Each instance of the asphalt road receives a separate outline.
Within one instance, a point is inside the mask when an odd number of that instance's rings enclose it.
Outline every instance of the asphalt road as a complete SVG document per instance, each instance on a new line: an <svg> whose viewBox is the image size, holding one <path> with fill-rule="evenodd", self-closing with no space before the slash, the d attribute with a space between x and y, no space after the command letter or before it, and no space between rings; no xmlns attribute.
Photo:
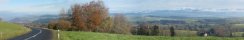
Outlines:
<svg viewBox="0 0 244 40"><path fill-rule="evenodd" d="M33 30L31 32L24 34L20 36L18 36L7 40L51 40L52 38L52 32L50 30L39 28L30 28Z"/></svg>

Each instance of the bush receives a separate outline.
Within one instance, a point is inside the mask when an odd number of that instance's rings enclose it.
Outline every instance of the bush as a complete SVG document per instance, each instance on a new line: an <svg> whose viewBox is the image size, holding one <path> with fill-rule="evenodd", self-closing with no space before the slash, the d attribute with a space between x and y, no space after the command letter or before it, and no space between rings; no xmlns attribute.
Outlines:
<svg viewBox="0 0 244 40"><path fill-rule="evenodd" d="M176 35L174 27L170 27L170 30L171 36L175 36Z"/></svg>
<svg viewBox="0 0 244 40"><path fill-rule="evenodd" d="M244 33L242 33L242 37L244 37Z"/></svg>
<svg viewBox="0 0 244 40"><path fill-rule="evenodd" d="M100 27L99 28L98 26L96 31L99 32L108 32L106 33L111 32L112 26L113 26L112 19L109 17L107 18L106 19L102 21L102 23Z"/></svg>
<svg viewBox="0 0 244 40"><path fill-rule="evenodd" d="M155 25L148 24L146 23L142 23L141 25L140 23L137 34L140 35L149 35L154 36L159 35L159 26Z"/></svg>
<svg viewBox="0 0 244 40"><path fill-rule="evenodd" d="M150 25L146 23L143 23L139 25L138 34L139 35L149 35L151 30L150 31L150 27L149 29Z"/></svg>
<svg viewBox="0 0 244 40"><path fill-rule="evenodd" d="M232 37L232 31L230 34L230 31L226 28L220 27L218 27L214 29L216 36L223 37Z"/></svg>
<svg viewBox="0 0 244 40"><path fill-rule="evenodd" d="M69 21L63 20L59 20L58 24L57 22L58 28L58 29L63 30L69 30L67 29L71 28L71 23Z"/></svg>
<svg viewBox="0 0 244 40"><path fill-rule="evenodd" d="M55 21L50 21L48 24L48 28L51 29L55 29L56 31L57 27L57 23L59 22Z"/></svg>
<svg viewBox="0 0 244 40"><path fill-rule="evenodd" d="M159 31L159 27L160 26L154 25L152 31L152 35L158 35Z"/></svg>

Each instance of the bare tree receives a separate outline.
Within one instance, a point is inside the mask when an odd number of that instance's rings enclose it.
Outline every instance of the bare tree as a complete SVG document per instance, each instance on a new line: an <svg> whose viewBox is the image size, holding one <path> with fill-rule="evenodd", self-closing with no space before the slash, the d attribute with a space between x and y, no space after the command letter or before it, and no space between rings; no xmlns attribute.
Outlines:
<svg viewBox="0 0 244 40"><path fill-rule="evenodd" d="M112 28L113 24L112 19L113 18L109 17L107 18L104 20L103 20L101 25L99 26L101 27L97 27L97 31L100 32L110 32Z"/></svg>
<svg viewBox="0 0 244 40"><path fill-rule="evenodd" d="M71 21L70 18L71 20L71 14L67 13L69 12L63 9L60 11L59 18L60 20L64 20Z"/></svg>
<svg viewBox="0 0 244 40"><path fill-rule="evenodd" d="M114 25L112 29L112 32L122 34L131 34L131 26L127 20L126 16L125 18L123 14L116 14L113 19L113 23Z"/></svg>
<svg viewBox="0 0 244 40"><path fill-rule="evenodd" d="M227 28L218 27L216 28L214 28L214 29L216 36L225 37L223 36L228 36L229 34L228 35L226 31L229 31L225 29Z"/></svg>

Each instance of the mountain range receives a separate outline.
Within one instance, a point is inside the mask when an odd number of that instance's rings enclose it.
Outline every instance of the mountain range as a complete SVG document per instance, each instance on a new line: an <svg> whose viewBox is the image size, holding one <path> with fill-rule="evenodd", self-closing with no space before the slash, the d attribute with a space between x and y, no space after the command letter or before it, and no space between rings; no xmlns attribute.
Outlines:
<svg viewBox="0 0 244 40"><path fill-rule="evenodd" d="M143 12L129 13L122 13L128 17L138 17L147 16L151 16L166 17L208 17L223 18L238 17L244 17L244 13L242 12L216 12L210 11L194 10L158 10L154 11ZM41 14L35 15L31 14L33 15L22 13L18 13L4 12L0 12L1 15L0 16L1 17L5 20L7 21L16 22L24 22L29 21L34 22L32 21L39 22L45 22L45 23L52 19L56 19L58 18L58 14ZM115 13L111 13L108 15L112 16L116 14Z"/></svg>

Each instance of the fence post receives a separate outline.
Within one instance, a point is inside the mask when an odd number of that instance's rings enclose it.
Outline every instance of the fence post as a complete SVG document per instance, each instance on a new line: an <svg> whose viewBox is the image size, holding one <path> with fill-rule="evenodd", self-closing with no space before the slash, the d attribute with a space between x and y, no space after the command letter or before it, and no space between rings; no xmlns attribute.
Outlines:
<svg viewBox="0 0 244 40"><path fill-rule="evenodd" d="M58 40L60 40L60 36L59 31L61 30L58 30L58 34L57 37L58 35Z"/></svg>

